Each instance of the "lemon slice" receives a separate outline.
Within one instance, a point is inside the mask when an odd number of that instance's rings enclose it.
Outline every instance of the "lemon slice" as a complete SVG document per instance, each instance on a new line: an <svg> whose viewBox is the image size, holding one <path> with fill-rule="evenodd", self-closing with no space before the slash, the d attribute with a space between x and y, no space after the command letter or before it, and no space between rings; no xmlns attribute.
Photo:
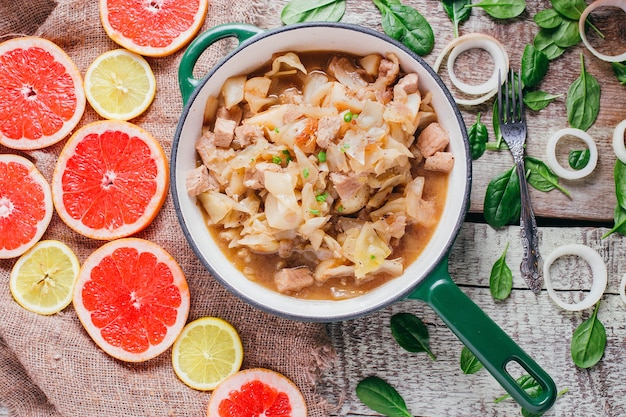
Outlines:
<svg viewBox="0 0 626 417"><path fill-rule="evenodd" d="M10 279L10 289L14 298L22 307L33 312L44 315L50 315L58 312L68 306L72 299L73 288L80 268L79 262L73 251L64 243L54 240L46 240L38 242L18 259L11 272Z"/></svg>
<svg viewBox="0 0 626 417"><path fill-rule="evenodd" d="M156 93L156 81L151 68L147 61L139 55L124 49L116 49L104 53L96 58L86 71L84 79L84 87L87 100L97 113L106 119L129 120L138 116L145 112L152 102Z"/></svg>
<svg viewBox="0 0 626 417"><path fill-rule="evenodd" d="M243 347L237 331L231 324L219 318L213 317L204 317L191 322L186 325L181 334L174 343L172 352L173 366L175 372L182 382L194 389L205 391L216 389L219 383L240 369L243 358Z"/></svg>

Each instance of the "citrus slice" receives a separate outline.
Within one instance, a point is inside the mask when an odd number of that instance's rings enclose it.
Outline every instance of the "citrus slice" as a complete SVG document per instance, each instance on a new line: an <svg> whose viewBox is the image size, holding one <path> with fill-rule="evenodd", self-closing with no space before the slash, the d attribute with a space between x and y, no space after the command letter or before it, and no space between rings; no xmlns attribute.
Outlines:
<svg viewBox="0 0 626 417"><path fill-rule="evenodd" d="M205 19L208 6L208 0L190 0L186 1L170 0L139 1L134 0L100 0L100 15L102 24L108 36L114 41L125 48L141 55L159 57L172 54L191 40L201 27Z"/></svg>
<svg viewBox="0 0 626 417"><path fill-rule="evenodd" d="M49 225L53 212L51 188L47 181L32 162L23 157L10 154L0 154L0 259L6 259L20 256L40 240Z"/></svg>
<svg viewBox="0 0 626 417"><path fill-rule="evenodd" d="M104 53L97 57L87 70L84 79L85 94L89 103L99 115L107 119L129 120L136 117L145 112L154 99L156 91L156 80L149 64L143 57L124 49L116 49Z"/></svg>
<svg viewBox="0 0 626 417"><path fill-rule="evenodd" d="M45 240L39 242L21 256L15 264L10 274L10 289L14 298L22 307L33 312L44 315L49 315L57 313L69 305L72 299L73 289L80 267L79 261L71 248L59 241L53 240Z"/></svg>
<svg viewBox="0 0 626 417"><path fill-rule="evenodd" d="M79 319L90 336L100 348L113 357L130 362L145 361L159 355L172 345L181 332L187 319L190 305L189 289L183 271L173 257L157 244L139 238L125 238L109 242L97 249L85 261L79 272L73 295L73 304Z"/></svg>
<svg viewBox="0 0 626 417"><path fill-rule="evenodd" d="M243 347L237 331L231 324L219 318L213 317L203 317L186 325L181 334L174 344L172 352L173 367L176 374L186 385L198 390L213 390L220 382L240 369L243 358Z"/></svg>
<svg viewBox="0 0 626 417"><path fill-rule="evenodd" d="M158 213L166 197L169 183L169 167L163 149L154 137L142 128L128 122L111 120L94 122L83 127L71 136L59 156L52 178L52 190L54 204L61 219L71 228L83 235L94 239L109 240L128 236L137 232L149 225Z"/></svg>
<svg viewBox="0 0 626 417"><path fill-rule="evenodd" d="M284 375L268 369L260 368L253 368L237 372L222 382L212 393L207 410L207 417L271 416L290 417L307 417L307 408L303 395L294 383Z"/></svg>
<svg viewBox="0 0 626 417"><path fill-rule="evenodd" d="M76 126L84 113L86 100L80 73L71 59L60 47L48 40L36 37L23 37L9 40L0 44L0 144L15 149L28 150L44 148L65 138Z"/></svg>

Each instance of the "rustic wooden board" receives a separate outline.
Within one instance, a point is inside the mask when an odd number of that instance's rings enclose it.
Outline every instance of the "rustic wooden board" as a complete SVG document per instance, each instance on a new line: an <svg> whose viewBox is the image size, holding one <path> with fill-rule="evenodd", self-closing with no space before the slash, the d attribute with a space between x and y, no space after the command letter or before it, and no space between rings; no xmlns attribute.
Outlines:
<svg viewBox="0 0 626 417"><path fill-rule="evenodd" d="M568 126L565 104L565 96L570 85L580 74L580 54L584 54L587 71L597 78L602 88L600 113L596 122L587 132L595 139L600 156L597 168L589 177L580 180L560 182L572 193L570 198L557 191L546 193L531 189L531 196L537 217L605 221L612 221L615 204L613 176L613 167L616 159L611 146L611 140L615 126L626 117L626 86L621 86L612 72L611 65L596 58L581 44L568 49L565 54L551 62L548 74L540 86L543 91L565 95L540 112L527 111L528 129L527 154L545 160L545 150L548 139L557 130ZM510 56L511 67L518 71L523 50L526 44L531 43L538 29L532 18L539 11L550 7L550 0L527 0L527 9L519 18L503 21L495 20L476 7L470 19L461 25L460 34L479 32L493 36L505 46ZM513 161L507 151L489 152L474 163L471 208L472 212L481 213L485 191L488 183L495 175L512 167ZM438 55L453 38L452 24L442 8L440 0L407 0L402 3L413 6L429 21L435 33L435 49L423 58L432 66ZM494 68L487 54L478 53L462 54L457 63L459 76L467 83L477 83L486 80ZM361 25L381 31L380 14L371 1L347 1L347 9L342 21ZM492 125L492 99L480 106L460 108L468 128L476 119L478 112L482 113L482 120L489 128L490 140L494 140ZM269 28L280 26L280 12L287 1L270 1L260 27ZM619 36L622 52L626 43L626 34L618 29L626 27L626 14L618 15L615 32L607 37ZM444 68L438 72L448 87L456 94Z"/></svg>
<svg viewBox="0 0 626 417"><path fill-rule="evenodd" d="M613 416L626 415L626 400L623 396L622 383L626 362L624 358L626 307L617 294L619 283L626 269L623 265L626 241L620 238L599 239L605 229L581 228L542 228L541 249L547 254L560 245L568 243L582 243L594 248L607 263L609 284L602 301L598 316L606 328L608 341L605 354L600 363L588 370L578 369L570 359L570 342L574 329L592 313L591 309L580 312L569 312L561 309L553 303L545 290L537 297L525 287L517 268L521 251L517 228L511 227L496 231L487 226L467 223L463 228L450 254L450 271L460 288L552 376L559 390L568 388L569 392L559 399L546 416ZM376 375L388 381L404 396L411 414L418 416L483 416L519 415L519 406L510 399L495 405L494 400L505 392L485 369L474 375L464 375L458 366L462 345L430 308L419 301L405 300L363 318L327 325L339 357L334 368L324 375L320 389L337 408L333 416L363 417L378 415L362 404L355 394L356 383L370 375ZM392 338L389 327L390 316L399 312L410 312L421 318L429 327L431 348L438 360L432 361L424 354L409 353L400 348ZM584 262L572 259L555 263L552 273L563 298L579 299L584 293L579 290L589 288L590 277ZM506 301L493 301L488 288L490 269L508 240L510 244L507 261L513 272L515 289Z"/></svg>

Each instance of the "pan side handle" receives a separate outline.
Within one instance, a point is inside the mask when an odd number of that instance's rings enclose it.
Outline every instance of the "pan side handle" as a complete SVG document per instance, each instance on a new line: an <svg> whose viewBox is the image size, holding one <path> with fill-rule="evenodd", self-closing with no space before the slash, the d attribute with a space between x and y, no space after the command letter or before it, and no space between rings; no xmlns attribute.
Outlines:
<svg viewBox="0 0 626 417"><path fill-rule="evenodd" d="M426 302L441 318L457 337L461 340L507 392L526 410L533 413L544 413L553 405L557 395L556 387L551 377L526 353L453 282L448 271L448 261L445 257L440 265L427 277L409 297ZM533 398L519 385L506 368L511 362L515 362L539 383L542 388L542 394Z"/></svg>

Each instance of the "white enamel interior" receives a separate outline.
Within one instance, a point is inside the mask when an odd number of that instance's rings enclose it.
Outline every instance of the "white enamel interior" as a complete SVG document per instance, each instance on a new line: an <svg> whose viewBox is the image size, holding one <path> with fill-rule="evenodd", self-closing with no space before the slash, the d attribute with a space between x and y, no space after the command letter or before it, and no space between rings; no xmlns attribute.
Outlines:
<svg viewBox="0 0 626 417"><path fill-rule="evenodd" d="M251 304L280 316L313 321L333 321L360 316L383 307L409 294L439 262L453 242L465 214L470 182L469 178L471 170L467 158L467 151L460 118L444 89L422 65L408 52L382 35L346 25L336 26L314 26L287 27L258 35L241 45L237 51L216 67L192 97L179 123L179 135L175 138L172 156L172 190L179 213L181 225L198 257L217 279L236 294ZM196 155L194 147L196 140L200 135L205 104L209 96L218 94L223 83L230 76L249 73L269 61L274 52L311 50L346 51L353 54L364 55L377 52L383 54L394 52L399 58L404 72L418 72L421 91L433 91L433 104L438 114L440 124L451 133L451 150L455 156L455 165L450 177L447 201L438 230L418 259L408 267L403 275L362 296L341 301L323 300L304 300L282 295L250 281L223 255L207 230L195 199L187 194L185 185L186 173L195 167Z"/></svg>

